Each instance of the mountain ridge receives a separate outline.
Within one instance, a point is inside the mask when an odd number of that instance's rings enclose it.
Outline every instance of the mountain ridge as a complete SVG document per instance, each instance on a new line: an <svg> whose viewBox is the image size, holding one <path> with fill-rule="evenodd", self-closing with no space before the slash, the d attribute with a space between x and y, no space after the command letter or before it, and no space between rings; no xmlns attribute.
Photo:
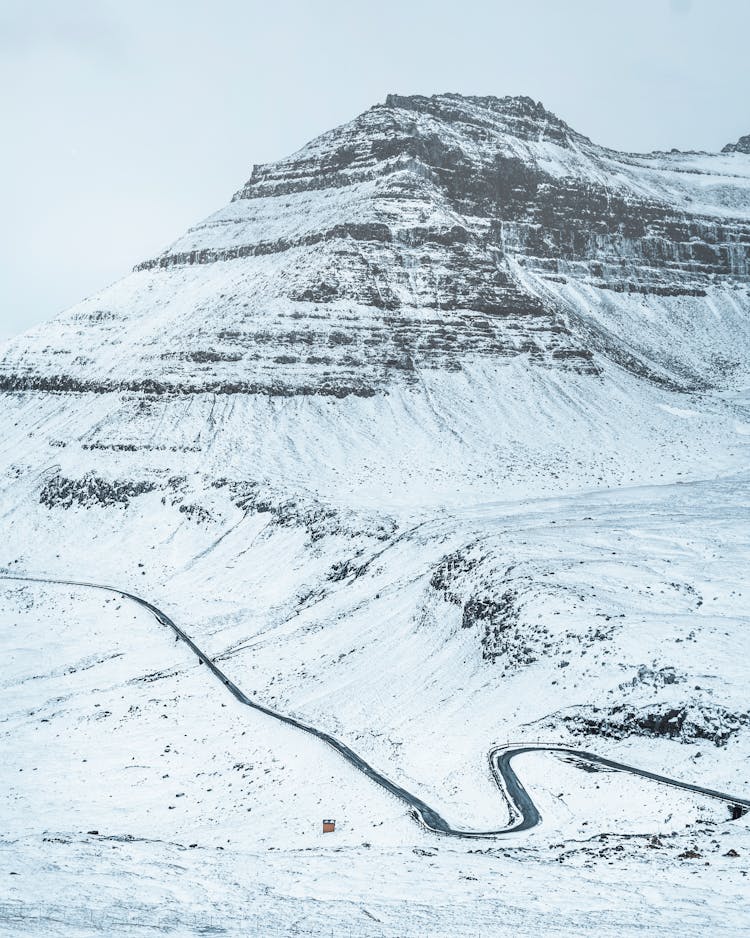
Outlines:
<svg viewBox="0 0 750 938"><path fill-rule="evenodd" d="M294 395L371 396L401 382L411 383L422 369L458 370L476 361L502 361L520 356L536 366L598 375L604 358L667 386L687 388L716 383L718 370L705 357L718 339L726 376L748 366L734 338L746 328L742 293L750 279L750 171L729 174L725 162L736 157L687 154L635 158L599 148L531 99L447 96L391 96L345 125L323 134L288 158L258 167L228 205L191 229L157 257L141 262L130 277L77 306L58 322L8 346L0 362L0 387L7 389ZM724 335L684 330L708 302L726 310ZM663 298L660 329L629 336L628 319L644 327L639 297ZM669 345L688 336L688 364L676 360ZM130 349L111 362L112 342Z"/></svg>
<svg viewBox="0 0 750 938"><path fill-rule="evenodd" d="M539 138L549 113L532 99L442 97L391 97L281 161L258 166L234 199L121 281L5 346L0 359L0 389L16 407L35 400L52 422L46 432L66 491L128 487L162 486L160 453L174 451L207 485L227 475L226 454L232 454L230 478L241 478L239 453L254 461L253 482L308 491L315 500L370 498L370 486L389 500L408 490L419 500L473 498L525 486L541 496L560 484L577 490L649 479L642 457L656 434L662 441L658 461L667 480L680 470L702 477L704 461L733 425L745 426L738 402L750 374L750 162L741 155L616 156L559 125L574 147ZM741 465L742 447L729 446L717 461L724 473ZM60 407L82 428L74 439L53 425ZM683 412L695 413L700 429L686 434ZM507 131L508 114L522 122L520 138ZM87 428L82 408L99 415ZM152 440L158 426L167 428L164 440Z"/></svg>

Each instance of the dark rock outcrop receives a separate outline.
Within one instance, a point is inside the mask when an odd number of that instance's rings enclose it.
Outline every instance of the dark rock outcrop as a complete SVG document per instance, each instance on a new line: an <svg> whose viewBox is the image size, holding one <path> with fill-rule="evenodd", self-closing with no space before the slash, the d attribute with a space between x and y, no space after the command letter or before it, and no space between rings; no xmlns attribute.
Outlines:
<svg viewBox="0 0 750 938"><path fill-rule="evenodd" d="M736 734L750 725L750 713L733 713L719 706L711 705L686 704L681 706L659 705L641 708L634 708L618 705L603 711L593 708L582 708L579 712L562 715L562 720L571 730L620 740L632 735L669 738L684 742L709 741L720 747L725 745Z"/></svg>
<svg viewBox="0 0 750 938"><path fill-rule="evenodd" d="M750 134L740 137L736 143L732 143L725 145L722 149L721 153L731 153L735 152L747 154L750 154Z"/></svg>

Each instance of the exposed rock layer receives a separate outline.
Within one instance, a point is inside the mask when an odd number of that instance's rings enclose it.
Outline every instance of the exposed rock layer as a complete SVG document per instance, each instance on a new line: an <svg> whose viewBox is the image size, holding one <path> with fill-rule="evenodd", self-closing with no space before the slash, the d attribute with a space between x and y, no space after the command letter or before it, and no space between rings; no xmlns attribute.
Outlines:
<svg viewBox="0 0 750 938"><path fill-rule="evenodd" d="M538 367L597 376L605 357L645 378L670 387L698 387L721 382L747 367L746 338L750 275L750 167L743 138L723 155L668 153L643 156L616 153L597 146L529 98L476 98L445 94L430 98L391 96L350 123L325 134L286 160L258 166L228 206L189 231L161 256L141 263L130 277L61 317L55 329L43 327L10 346L0 366L0 389L107 392L368 396L417 379L424 370L457 372L477 361L495 365L519 357ZM725 334L707 336L691 325L719 306ZM674 335L684 337L690 354L671 355ZM657 315L645 323L640 310L658 297Z"/></svg>

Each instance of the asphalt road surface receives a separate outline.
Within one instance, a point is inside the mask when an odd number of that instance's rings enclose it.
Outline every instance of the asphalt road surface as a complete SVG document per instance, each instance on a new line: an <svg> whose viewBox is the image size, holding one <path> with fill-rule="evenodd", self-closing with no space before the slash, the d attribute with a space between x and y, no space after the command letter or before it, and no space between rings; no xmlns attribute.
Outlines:
<svg viewBox="0 0 750 938"><path fill-rule="evenodd" d="M496 783L506 799L511 815L510 824L496 830L474 831L454 828L423 801L376 770L341 741L327 733L287 715L272 710L248 698L172 619L147 600L120 588L89 582L20 575L0 574L0 579L83 587L115 593L147 609L160 624L172 630L240 703L316 737L337 751L343 758L373 781L409 806L413 818L434 833L463 838L493 838L527 831L541 823L541 816L532 799L511 766L512 760L520 754L537 751L561 753L582 763L628 773L725 802L739 815L750 809L750 800L741 798L697 785L684 782L583 751L545 742L527 742L496 748L489 752L489 764Z"/></svg>

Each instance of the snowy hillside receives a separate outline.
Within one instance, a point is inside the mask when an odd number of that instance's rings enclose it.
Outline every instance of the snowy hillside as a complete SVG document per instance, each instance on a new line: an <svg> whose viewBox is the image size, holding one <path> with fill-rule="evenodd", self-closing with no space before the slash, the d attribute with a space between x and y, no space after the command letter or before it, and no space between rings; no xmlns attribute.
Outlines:
<svg viewBox="0 0 750 938"><path fill-rule="evenodd" d="M190 934L215 901L225 904L228 932L243 933L240 893L252 895L268 934L320 934L324 907L336 934L470 934L503 907L510 934L540 934L531 899L548 893L564 934L622 935L654 924L672 934L741 934L750 832L721 801L543 752L522 754L515 767L543 817L539 827L503 840L448 842L416 825L406 806L317 740L239 705L188 648L143 609L123 597L52 581L81 580L134 592L168 614L249 698L328 733L458 827L478 831L502 828L512 811L489 770L488 752L507 743L558 743L749 800L750 714L747 701L750 490L750 156L741 142L722 153L621 154L599 147L528 98L393 97L278 163L257 166L231 202L123 280L5 346L0 356L2 564L4 575L41 577L48 583L1 580L4 676L3 861L14 874L0 929L34 935L33 910L79 935L124 907L135 921L167 902L171 929ZM347 860L346 907L328 880L339 850ZM154 884L172 863L184 870L185 890ZM86 896L67 891L93 865ZM320 834L321 818L338 819L335 835ZM652 885L668 882L669 902Z"/></svg>

